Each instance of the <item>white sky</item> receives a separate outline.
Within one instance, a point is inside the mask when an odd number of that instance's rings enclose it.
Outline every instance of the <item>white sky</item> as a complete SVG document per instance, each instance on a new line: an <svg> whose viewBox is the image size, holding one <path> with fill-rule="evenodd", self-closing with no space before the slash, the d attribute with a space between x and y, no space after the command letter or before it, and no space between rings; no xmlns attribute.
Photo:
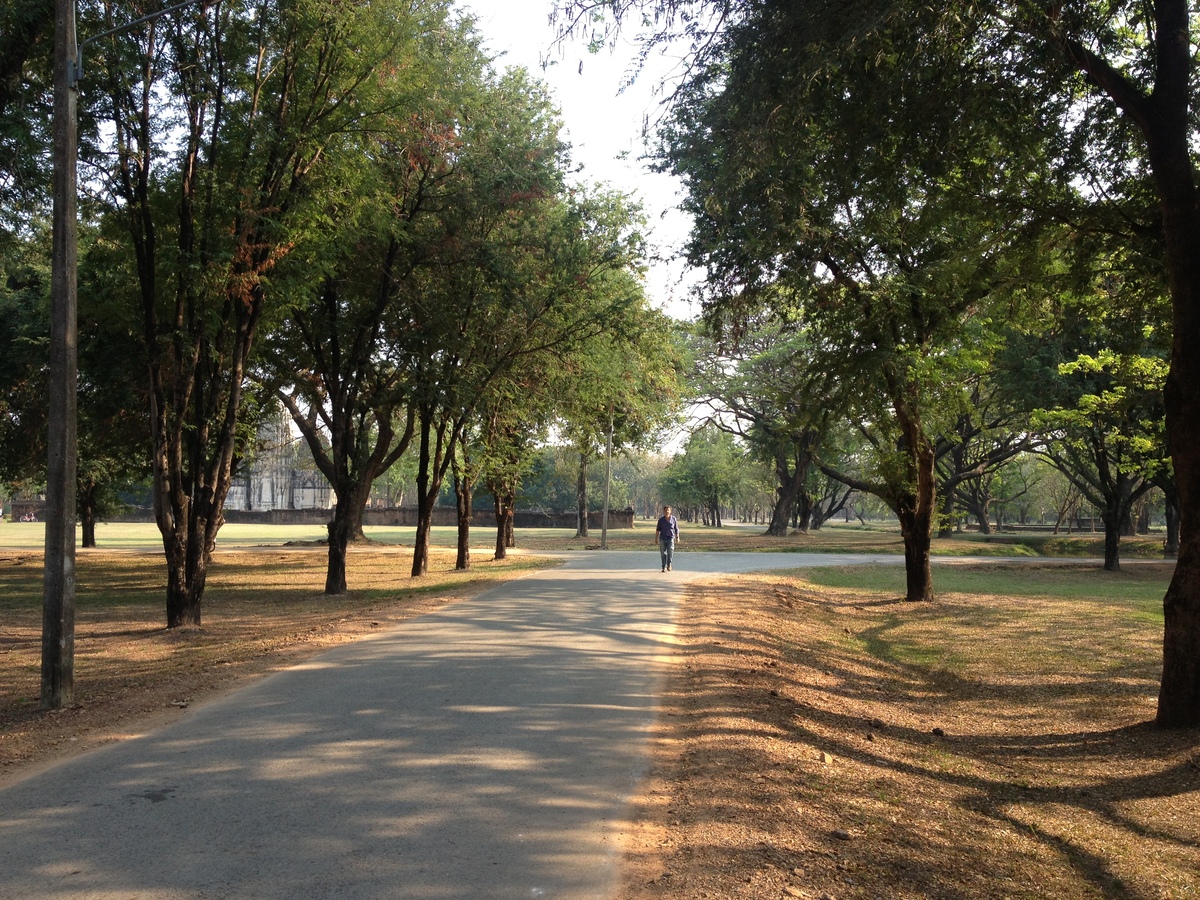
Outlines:
<svg viewBox="0 0 1200 900"><path fill-rule="evenodd" d="M582 37L555 44L555 29L548 23L554 0L460 0L459 7L472 10L489 51L502 55L496 66L523 66L549 86L561 111L574 162L585 167L580 180L603 182L637 197L646 209L652 253L671 259L687 235L690 222L677 208L678 182L670 176L649 172L641 158L646 151L641 133L648 116L651 126L660 113L659 90L661 80L676 68L676 61L664 55L655 55L631 86L622 91L634 58L634 44L624 36L616 49L590 54ZM686 268L679 261L653 263L647 281L647 291L652 302L677 318L691 318L696 312L688 301L687 281L680 282Z"/></svg>

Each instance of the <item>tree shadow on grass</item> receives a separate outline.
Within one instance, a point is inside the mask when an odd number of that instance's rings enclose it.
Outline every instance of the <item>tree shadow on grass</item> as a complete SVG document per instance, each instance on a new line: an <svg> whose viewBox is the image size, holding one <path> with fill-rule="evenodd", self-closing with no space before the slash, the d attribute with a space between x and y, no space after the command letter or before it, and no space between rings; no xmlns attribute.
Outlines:
<svg viewBox="0 0 1200 900"><path fill-rule="evenodd" d="M872 597L845 602L802 587L726 584L714 614L694 624L681 716L689 732L688 747L707 748L681 758L680 769L693 787L690 827L715 827L739 816L759 829L761 844L789 847L783 878L790 865L841 896L872 896L866 885L887 886L886 896L966 897L1039 895L1062 896L1142 897L1172 895L1200 869L1200 730L1164 731L1127 718L1154 689L1155 663L1143 654L1100 659L1066 677L1040 680L1034 671L1013 679L1006 671L958 673L931 660L907 661L911 646L899 653L893 631L910 621L913 607ZM696 842L689 851L731 871L761 868L762 848L751 843ZM745 777L758 772L750 810L733 811L730 785L721 799L721 779ZM995 622L1011 623L1018 611L980 608L974 625L985 640L1001 640ZM1122 624L1094 621L1065 624L1075 640ZM806 827L788 829L778 815L794 808ZM848 829L857 835L850 843L831 835ZM1002 639L1026 641L1017 627Z"/></svg>

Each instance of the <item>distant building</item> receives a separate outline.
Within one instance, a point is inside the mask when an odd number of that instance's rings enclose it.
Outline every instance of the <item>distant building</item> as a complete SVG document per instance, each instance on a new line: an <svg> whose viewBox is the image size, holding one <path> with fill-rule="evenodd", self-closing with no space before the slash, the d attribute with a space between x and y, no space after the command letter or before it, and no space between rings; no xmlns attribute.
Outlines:
<svg viewBox="0 0 1200 900"><path fill-rule="evenodd" d="M334 498L331 486L316 466L306 442L293 432L290 416L281 407L276 415L265 420L259 427L253 456L243 461L228 495L226 509L253 511L329 509Z"/></svg>

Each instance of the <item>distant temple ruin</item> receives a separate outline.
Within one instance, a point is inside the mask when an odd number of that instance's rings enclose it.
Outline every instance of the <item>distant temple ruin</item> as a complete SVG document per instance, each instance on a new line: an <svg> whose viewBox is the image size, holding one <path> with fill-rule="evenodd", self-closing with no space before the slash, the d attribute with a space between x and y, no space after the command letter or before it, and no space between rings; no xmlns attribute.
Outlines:
<svg viewBox="0 0 1200 900"><path fill-rule="evenodd" d="M276 415L264 421L258 431L253 459L243 463L242 470L232 485L226 501L226 514L236 511L325 510L333 506L334 498L331 486L316 466L306 443L292 432L290 415L281 409Z"/></svg>

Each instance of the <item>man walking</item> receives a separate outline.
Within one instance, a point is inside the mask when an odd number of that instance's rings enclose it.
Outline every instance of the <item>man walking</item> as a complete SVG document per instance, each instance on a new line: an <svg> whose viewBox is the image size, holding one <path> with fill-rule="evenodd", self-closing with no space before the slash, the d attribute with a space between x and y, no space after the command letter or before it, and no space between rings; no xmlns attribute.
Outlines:
<svg viewBox="0 0 1200 900"><path fill-rule="evenodd" d="M656 529L656 537L659 547L663 572L670 571L672 567L674 545L679 539L678 521L672 513L670 506L664 506L663 514L658 521Z"/></svg>

